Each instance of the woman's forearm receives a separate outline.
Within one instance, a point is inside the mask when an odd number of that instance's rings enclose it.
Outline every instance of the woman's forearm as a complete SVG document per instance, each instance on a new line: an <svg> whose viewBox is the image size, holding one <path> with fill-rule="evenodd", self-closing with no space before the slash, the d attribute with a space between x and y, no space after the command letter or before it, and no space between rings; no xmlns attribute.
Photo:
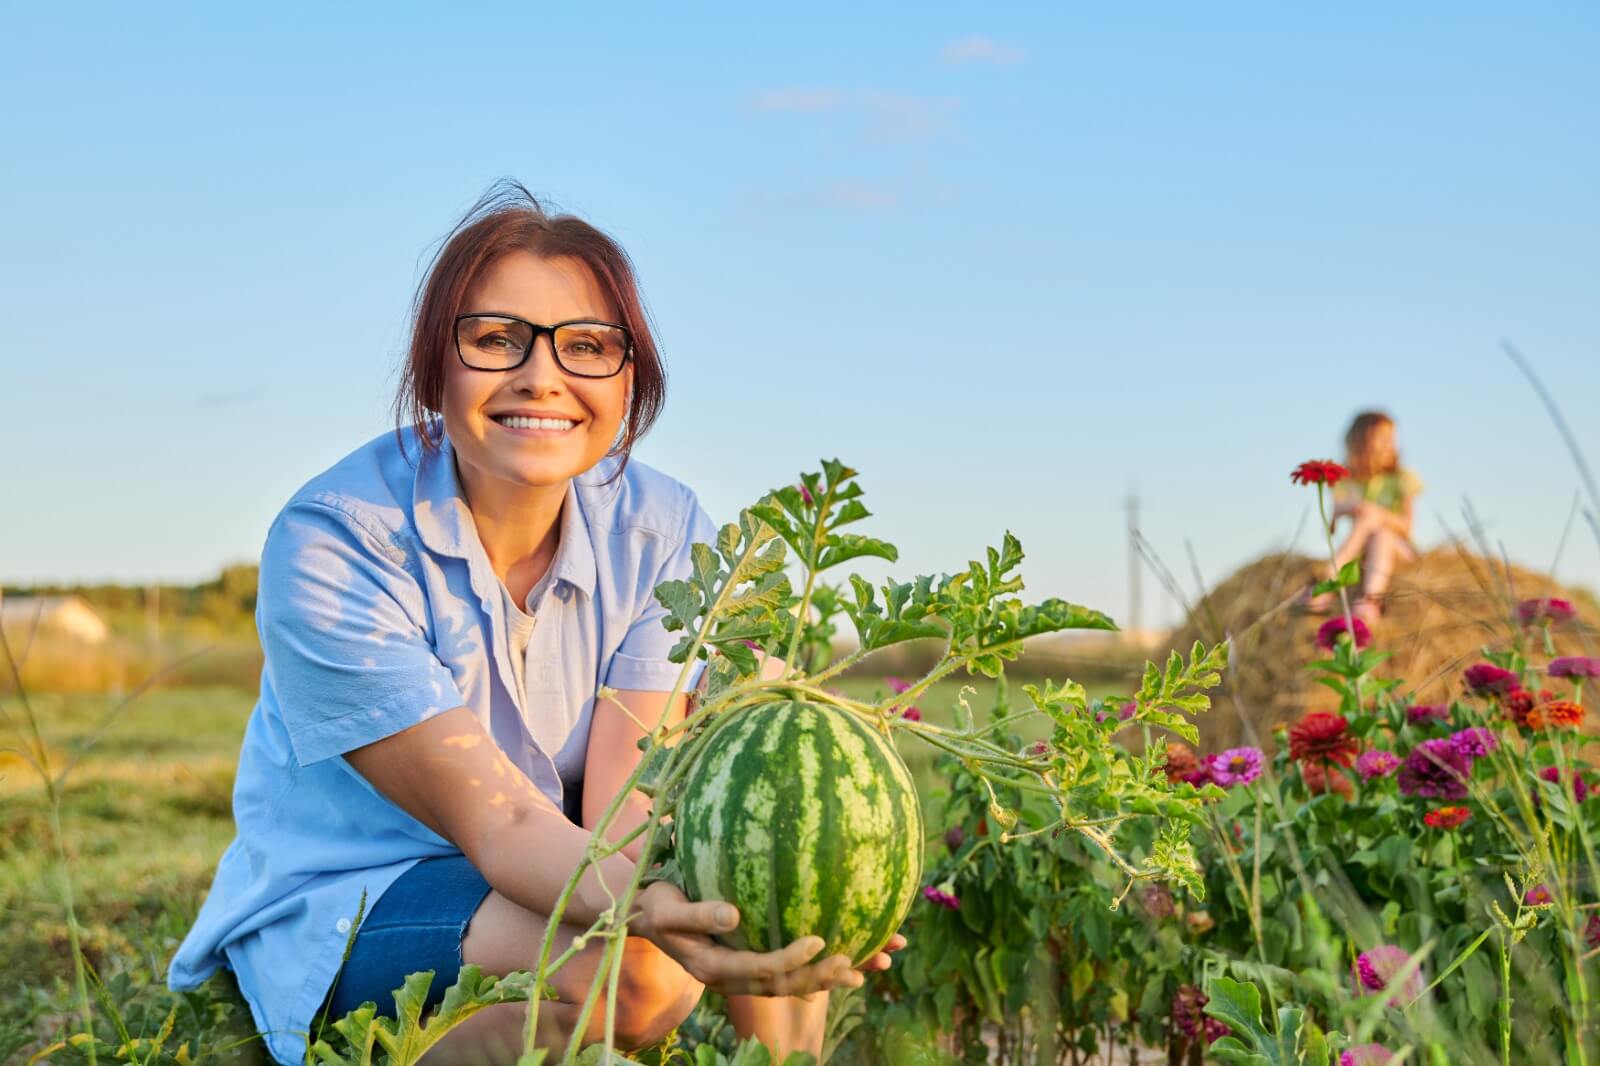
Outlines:
<svg viewBox="0 0 1600 1066"><path fill-rule="evenodd" d="M754 1035L772 1052L774 1063L779 1063L793 1051L804 1051L820 1059L825 1032L829 992L823 991L802 997L766 997L743 995L728 995L728 1013L737 1035L741 1040Z"/></svg>
<svg viewBox="0 0 1600 1066"><path fill-rule="evenodd" d="M571 822L553 807L507 823L470 858L494 890L526 909L545 916L552 913L571 875L587 852L591 833ZM611 894L620 895L634 871L634 861L621 853L607 857L587 870L569 899L561 921L587 928L611 905Z"/></svg>

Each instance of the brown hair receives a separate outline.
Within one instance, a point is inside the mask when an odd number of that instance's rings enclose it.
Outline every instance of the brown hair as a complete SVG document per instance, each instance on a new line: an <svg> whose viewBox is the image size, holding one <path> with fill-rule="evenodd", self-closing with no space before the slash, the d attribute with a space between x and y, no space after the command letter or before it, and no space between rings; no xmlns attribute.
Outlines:
<svg viewBox="0 0 1600 1066"><path fill-rule="evenodd" d="M660 413L665 397L665 371L630 257L612 237L574 215L554 213L519 182L507 179L495 183L450 231L431 262L413 301L411 338L394 405L398 433L409 424L426 450L438 449L444 434L441 410L447 362L454 350L454 324L470 287L494 260L513 251L527 251L544 258L569 257L584 263L616 307L633 340L633 382L621 441L609 454L623 457L613 477L621 476L636 441L647 432Z"/></svg>
<svg viewBox="0 0 1600 1066"><path fill-rule="evenodd" d="M1391 473L1399 468L1399 457L1396 449L1392 464L1383 470L1370 469L1370 443L1373 433L1382 426L1393 426L1394 422L1391 416L1384 411L1370 410L1356 414L1345 435L1347 462L1356 478L1369 478L1379 474Z"/></svg>

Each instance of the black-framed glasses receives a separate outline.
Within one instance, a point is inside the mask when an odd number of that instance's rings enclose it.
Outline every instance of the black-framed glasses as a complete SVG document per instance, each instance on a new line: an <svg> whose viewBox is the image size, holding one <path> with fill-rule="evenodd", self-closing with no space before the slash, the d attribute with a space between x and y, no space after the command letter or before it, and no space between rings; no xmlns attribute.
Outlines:
<svg viewBox="0 0 1600 1066"><path fill-rule="evenodd" d="M625 326L593 320L573 320L543 326L504 314L462 314L455 319L455 337L458 356L464 365L472 369L490 371L509 371L521 366L530 355L539 336L549 333L557 366L569 375L604 379L619 373L633 354L631 334Z"/></svg>

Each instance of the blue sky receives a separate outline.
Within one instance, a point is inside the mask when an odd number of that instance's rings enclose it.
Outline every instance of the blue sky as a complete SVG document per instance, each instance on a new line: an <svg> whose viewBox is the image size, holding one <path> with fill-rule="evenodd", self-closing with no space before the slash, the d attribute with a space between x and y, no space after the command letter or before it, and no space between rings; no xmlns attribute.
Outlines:
<svg viewBox="0 0 1600 1066"><path fill-rule="evenodd" d="M254 559L271 518L297 485L385 428L410 296L431 246L494 178L510 175L616 235L636 259L672 375L664 418L636 454L691 484L718 520L826 454L860 468L876 532L902 546L898 575L956 569L1010 528L1024 541L1030 589L1128 614L1122 499L1137 484L1148 538L1177 566L1186 537L1210 577L1289 539L1309 500L1286 476L1299 459L1336 454L1348 415L1369 404L1395 412L1403 454L1427 481L1417 535L1438 542L1470 500L1513 559L1548 567L1578 483L1557 435L1498 344L1513 339L1553 386L1592 461L1600 463L1595 391L1600 321L1600 9L1582 4L1103 5L920 5L915 19L885 6L811 4L783 14L737 6L620 6L601 16L518 5L132 9L17 7L0 46L0 293L0 401L7 416L0 580L201 578L229 560ZM1563 577L1600 585L1600 550L1576 535L1560 563ZM1172 611L1147 580L1146 620Z"/></svg>

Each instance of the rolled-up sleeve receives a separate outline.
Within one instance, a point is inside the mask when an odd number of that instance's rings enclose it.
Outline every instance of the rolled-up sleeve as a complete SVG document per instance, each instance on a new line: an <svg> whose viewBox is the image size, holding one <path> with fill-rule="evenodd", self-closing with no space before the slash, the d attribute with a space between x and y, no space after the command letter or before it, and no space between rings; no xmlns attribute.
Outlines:
<svg viewBox="0 0 1600 1066"><path fill-rule="evenodd" d="M260 573L258 621L267 669L297 760L306 766L381 739L465 703L449 669L438 659L426 629L427 610L423 590L404 564L404 552L363 528L353 517L325 504L303 501L289 505L274 524L264 547Z"/></svg>
<svg viewBox="0 0 1600 1066"><path fill-rule="evenodd" d="M671 692L682 666L668 660L669 652L682 636L683 631L669 632L663 625L668 613L654 595L654 588L663 581L688 579L692 572L691 546L695 543L716 544L717 527L693 494L689 493L685 534L673 549L665 553L664 562L638 591L641 607L608 667L605 683L615 689L654 692ZM685 686L685 690L697 683L705 664L698 660L693 665Z"/></svg>

